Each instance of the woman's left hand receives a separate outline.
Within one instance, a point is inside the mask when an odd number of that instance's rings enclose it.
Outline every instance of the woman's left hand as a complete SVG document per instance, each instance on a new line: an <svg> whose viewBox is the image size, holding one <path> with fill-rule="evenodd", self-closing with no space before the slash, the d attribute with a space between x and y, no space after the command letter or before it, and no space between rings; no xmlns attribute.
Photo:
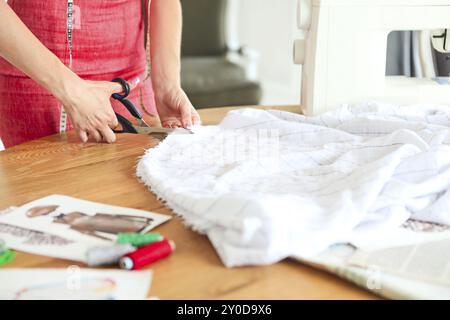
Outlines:
<svg viewBox="0 0 450 320"><path fill-rule="evenodd" d="M191 103L185 92L179 87L172 87L174 88L159 90L155 90L156 105L162 126L169 128L189 128L193 125L200 124L201 122L199 115Z"/></svg>

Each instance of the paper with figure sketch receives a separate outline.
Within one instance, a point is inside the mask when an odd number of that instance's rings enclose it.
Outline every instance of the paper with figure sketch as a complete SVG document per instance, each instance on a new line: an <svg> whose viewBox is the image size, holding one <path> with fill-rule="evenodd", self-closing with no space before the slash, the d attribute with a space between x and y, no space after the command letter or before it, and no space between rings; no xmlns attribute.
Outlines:
<svg viewBox="0 0 450 320"><path fill-rule="evenodd" d="M416 245L397 247L374 251L367 251L359 250L347 260L348 264L360 267L371 268L378 268L382 271L388 272L417 280L436 283L440 285L450 286L450 239L421 243Z"/></svg>
<svg viewBox="0 0 450 320"><path fill-rule="evenodd" d="M350 256L354 254L356 248L350 245L336 245L331 248L314 259L304 259L298 256L296 259L313 267L327 271L334 274L378 295L391 299L450 299L450 286L432 282L420 281L416 279L405 277L398 274L388 272L374 266L368 267L360 267L352 265L347 262Z"/></svg>
<svg viewBox="0 0 450 320"><path fill-rule="evenodd" d="M138 271L130 272L126 271L86 269L73 266L66 269L5 269L0 271L0 300L46 300L50 299L55 300L75 300L79 299L88 300L138 300L146 298L151 284L152 276L152 271Z"/></svg>
<svg viewBox="0 0 450 320"><path fill-rule="evenodd" d="M402 227L393 229L392 231L383 233L383 237L378 237L377 241L373 241L374 237L371 237L369 233L366 239L361 238L357 241L352 242L358 249L346 262L350 265L366 268L377 268L383 271L422 281L434 282L440 285L450 286L450 227L447 225L411 219L404 223Z"/></svg>
<svg viewBox="0 0 450 320"><path fill-rule="evenodd" d="M102 204L60 195L52 195L29 203L0 215L0 236L10 248L27 252L77 261L86 262L86 249L96 246L108 245L115 240L118 232L139 232L144 233L172 218L169 216L146 211Z"/></svg>
<svg viewBox="0 0 450 320"><path fill-rule="evenodd" d="M305 259L301 257L293 257L302 262L331 272L377 294L387 298L402 299L450 299L449 267L450 228L446 225L410 219L400 227L377 237L377 241L367 239L359 243L358 246L346 244L335 245L314 258Z"/></svg>

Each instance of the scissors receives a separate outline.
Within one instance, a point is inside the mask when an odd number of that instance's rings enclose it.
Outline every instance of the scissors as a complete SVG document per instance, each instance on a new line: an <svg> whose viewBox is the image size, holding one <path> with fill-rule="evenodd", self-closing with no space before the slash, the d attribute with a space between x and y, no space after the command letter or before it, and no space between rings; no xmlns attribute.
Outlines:
<svg viewBox="0 0 450 320"><path fill-rule="evenodd" d="M169 134L173 133L182 134L190 134L194 133L190 130L182 128L168 128L152 127L145 122L141 113L131 101L127 99L127 98L130 93L131 89L129 83L125 79L121 78L115 78L110 81L118 83L122 86L123 92L121 93L116 93L112 94L112 98L119 101L129 112L133 117L137 119L138 125L135 125L126 118L120 114L116 112L115 113L119 123L122 127L122 130L112 130L116 133L148 134L156 133L157 134Z"/></svg>

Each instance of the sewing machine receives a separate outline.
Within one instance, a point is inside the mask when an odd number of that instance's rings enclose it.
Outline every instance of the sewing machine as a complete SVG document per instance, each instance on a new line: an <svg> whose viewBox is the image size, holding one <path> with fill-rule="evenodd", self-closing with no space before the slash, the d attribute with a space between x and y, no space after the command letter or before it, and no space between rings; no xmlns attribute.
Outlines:
<svg viewBox="0 0 450 320"><path fill-rule="evenodd" d="M369 100L377 100L402 104L431 103L450 105L450 86L434 79L425 79L401 77L385 77L386 67L387 38L390 31L410 30L434 30L433 47L442 52L450 52L450 29L448 39L446 30L450 28L450 0L298 0L298 28L304 31L304 38L296 41L294 47L294 59L297 64L302 64L302 105L308 114L318 114L334 108L343 103L356 103Z"/></svg>

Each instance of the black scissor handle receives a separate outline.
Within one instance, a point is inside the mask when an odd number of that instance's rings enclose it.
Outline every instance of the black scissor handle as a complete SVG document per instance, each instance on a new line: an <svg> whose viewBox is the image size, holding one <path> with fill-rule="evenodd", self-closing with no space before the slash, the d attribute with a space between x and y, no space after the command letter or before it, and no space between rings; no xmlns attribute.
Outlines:
<svg viewBox="0 0 450 320"><path fill-rule="evenodd" d="M127 81L122 78L114 78L114 79L110 81L115 82L121 84L124 93L123 94L117 93L112 94L112 97L117 100L122 100L124 99L129 95L131 90L129 85Z"/></svg>
<svg viewBox="0 0 450 320"><path fill-rule="evenodd" d="M121 102L126 108L130 113L131 115L137 119L142 119L142 116L140 112L135 106L132 102L127 99L122 99Z"/></svg>
<svg viewBox="0 0 450 320"><path fill-rule="evenodd" d="M120 102L129 112L132 116L138 119L142 119L142 115L132 102L125 98L130 94L130 87L127 81L122 78L116 78L110 81L120 83L123 89L123 94L116 93L112 94L112 97ZM116 133L134 133L134 134L138 133L132 123L126 118L116 112L116 116L119 122L122 127L122 130L112 130Z"/></svg>
<svg viewBox="0 0 450 320"><path fill-rule="evenodd" d="M117 130L113 129L113 132L118 133L130 133L137 134L138 132L130 121L121 115L117 113L115 113L116 116L120 125L122 126L122 130Z"/></svg>
<svg viewBox="0 0 450 320"><path fill-rule="evenodd" d="M122 94L116 93L112 94L112 97L122 103L130 113L132 116L138 119L142 119L142 116L140 112L135 106L132 102L125 98L129 95L131 89L127 81L122 78L116 78L110 81L115 82L116 82L121 84L123 88L124 93Z"/></svg>

